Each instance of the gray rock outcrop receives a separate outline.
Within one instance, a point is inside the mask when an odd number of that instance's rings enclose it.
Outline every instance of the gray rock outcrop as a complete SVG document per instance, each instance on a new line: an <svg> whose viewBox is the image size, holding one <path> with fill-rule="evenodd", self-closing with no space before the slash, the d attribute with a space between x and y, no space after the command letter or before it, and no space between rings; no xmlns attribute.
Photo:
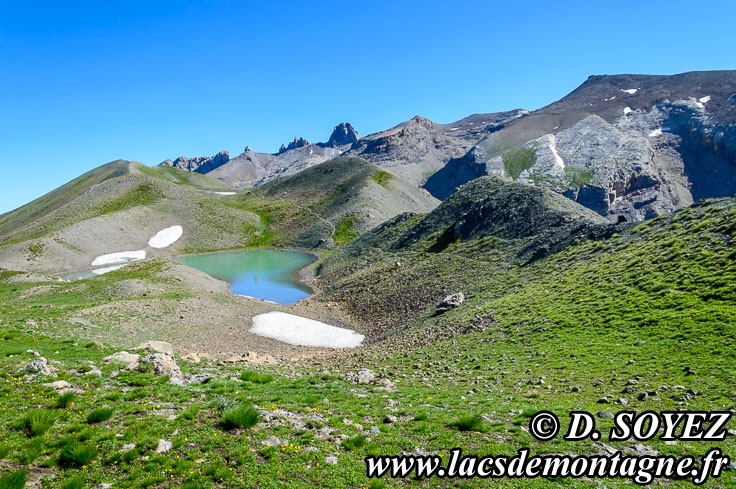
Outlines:
<svg viewBox="0 0 736 489"><path fill-rule="evenodd" d="M333 131L326 145L330 147L335 147L352 144L358 141L359 137L358 133L349 122L343 122L334 127Z"/></svg>
<svg viewBox="0 0 736 489"><path fill-rule="evenodd" d="M446 297L443 301L439 302L436 308L435 314L441 314L459 306L465 301L465 297L463 293L459 291L459 293L452 294Z"/></svg>

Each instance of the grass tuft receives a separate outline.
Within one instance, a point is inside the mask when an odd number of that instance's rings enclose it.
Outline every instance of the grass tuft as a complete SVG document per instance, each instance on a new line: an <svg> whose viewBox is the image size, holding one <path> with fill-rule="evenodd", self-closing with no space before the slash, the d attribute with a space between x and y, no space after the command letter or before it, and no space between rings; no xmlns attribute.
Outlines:
<svg viewBox="0 0 736 489"><path fill-rule="evenodd" d="M86 422L89 424L93 424L102 422L107 420L111 418L113 414L113 409L109 408L100 408L89 412L86 418Z"/></svg>
<svg viewBox="0 0 736 489"><path fill-rule="evenodd" d="M64 446L59 455L58 463L60 466L70 468L77 468L86 466L97 457L97 451L93 448L82 444L76 441L74 441Z"/></svg>
<svg viewBox="0 0 736 489"><path fill-rule="evenodd" d="M252 407L241 405L226 409L223 413L223 417L222 424L225 429L248 428L256 425L260 419L260 415L258 411Z"/></svg>
<svg viewBox="0 0 736 489"><path fill-rule="evenodd" d="M82 479L78 477L73 477L65 482L62 486L62 489L82 489L84 488L84 484Z"/></svg>
<svg viewBox="0 0 736 489"><path fill-rule="evenodd" d="M469 415L461 417L452 423L451 422L451 426L454 427L460 431L484 431L484 424L481 416L477 415Z"/></svg>
<svg viewBox="0 0 736 489"><path fill-rule="evenodd" d="M71 405L76 398L76 394L72 392L68 392L61 395L56 399L55 408L60 409L64 409Z"/></svg>
<svg viewBox="0 0 736 489"><path fill-rule="evenodd" d="M0 489L21 489L25 487L26 481L26 471L21 469L7 475L0 477Z"/></svg>
<svg viewBox="0 0 736 489"><path fill-rule="evenodd" d="M270 382L273 380L273 376L249 370L246 370L241 373L240 378L241 380L259 384L265 384Z"/></svg>
<svg viewBox="0 0 736 489"><path fill-rule="evenodd" d="M26 431L27 435L31 437L36 437L44 434L54 423L56 419L56 413L50 410L44 409L31 409L26 412L24 416L13 424L13 428Z"/></svg>
<svg viewBox="0 0 736 489"><path fill-rule="evenodd" d="M345 439L342 444L344 448L351 451L362 448L366 442L366 435L357 435L357 436L350 438Z"/></svg>

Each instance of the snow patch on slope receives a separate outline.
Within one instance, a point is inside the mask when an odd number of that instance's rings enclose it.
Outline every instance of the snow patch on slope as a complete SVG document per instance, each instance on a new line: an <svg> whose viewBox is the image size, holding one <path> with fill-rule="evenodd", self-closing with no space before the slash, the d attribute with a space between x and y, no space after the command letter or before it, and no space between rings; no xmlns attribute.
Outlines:
<svg viewBox="0 0 736 489"><path fill-rule="evenodd" d="M632 89L621 89L621 91L627 93L631 95L635 94L638 90L639 89L636 88Z"/></svg>
<svg viewBox="0 0 736 489"><path fill-rule="evenodd" d="M179 239L183 233L183 229L181 225L177 225L161 230L147 242L150 247L159 249L168 247Z"/></svg>
<svg viewBox="0 0 736 489"><path fill-rule="evenodd" d="M557 151L556 146L556 138L554 134L552 134L549 141L549 146L555 160L555 164L564 170L565 166L564 160L560 157Z"/></svg>
<svg viewBox="0 0 736 489"><path fill-rule="evenodd" d="M113 265L146 259L146 250L138 250L136 251L125 251L102 255L95 258L91 264L92 266L109 265Z"/></svg>
<svg viewBox="0 0 736 489"><path fill-rule="evenodd" d="M354 348L360 346L365 337L352 330L333 326L306 318L281 312L270 312L257 315L252 318L253 327L249 331L258 335L275 339L292 345L337 348Z"/></svg>

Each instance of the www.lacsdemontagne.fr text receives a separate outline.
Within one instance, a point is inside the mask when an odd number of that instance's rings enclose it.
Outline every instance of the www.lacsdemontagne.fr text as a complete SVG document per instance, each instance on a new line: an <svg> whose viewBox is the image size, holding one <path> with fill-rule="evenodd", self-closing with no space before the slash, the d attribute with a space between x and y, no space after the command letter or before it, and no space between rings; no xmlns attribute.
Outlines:
<svg viewBox="0 0 736 489"><path fill-rule="evenodd" d="M421 456L381 456L365 458L367 477L372 478L388 477L401 478L412 476L423 478L563 478L608 478L629 479L640 485L650 484L654 479L689 479L694 485L702 485L711 477L719 477L729 462L729 458L722 455L720 449L714 448L702 456L699 464L694 456L675 457L671 456L629 456L619 452L609 455L577 456L559 455L530 455L528 449L520 449L516 455L492 455L480 457L472 455L463 455L461 449L455 448L450 451L449 461L443 465L443 458L437 455Z"/></svg>

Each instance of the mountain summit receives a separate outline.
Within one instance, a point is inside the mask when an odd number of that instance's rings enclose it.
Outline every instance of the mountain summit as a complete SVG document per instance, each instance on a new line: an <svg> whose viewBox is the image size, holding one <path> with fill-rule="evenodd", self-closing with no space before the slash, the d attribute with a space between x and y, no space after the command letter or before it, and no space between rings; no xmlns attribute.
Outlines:
<svg viewBox="0 0 736 489"><path fill-rule="evenodd" d="M335 127L326 145L326 146L333 147L341 146L354 143L358 141L359 137L358 133L349 122L343 122L336 126Z"/></svg>

